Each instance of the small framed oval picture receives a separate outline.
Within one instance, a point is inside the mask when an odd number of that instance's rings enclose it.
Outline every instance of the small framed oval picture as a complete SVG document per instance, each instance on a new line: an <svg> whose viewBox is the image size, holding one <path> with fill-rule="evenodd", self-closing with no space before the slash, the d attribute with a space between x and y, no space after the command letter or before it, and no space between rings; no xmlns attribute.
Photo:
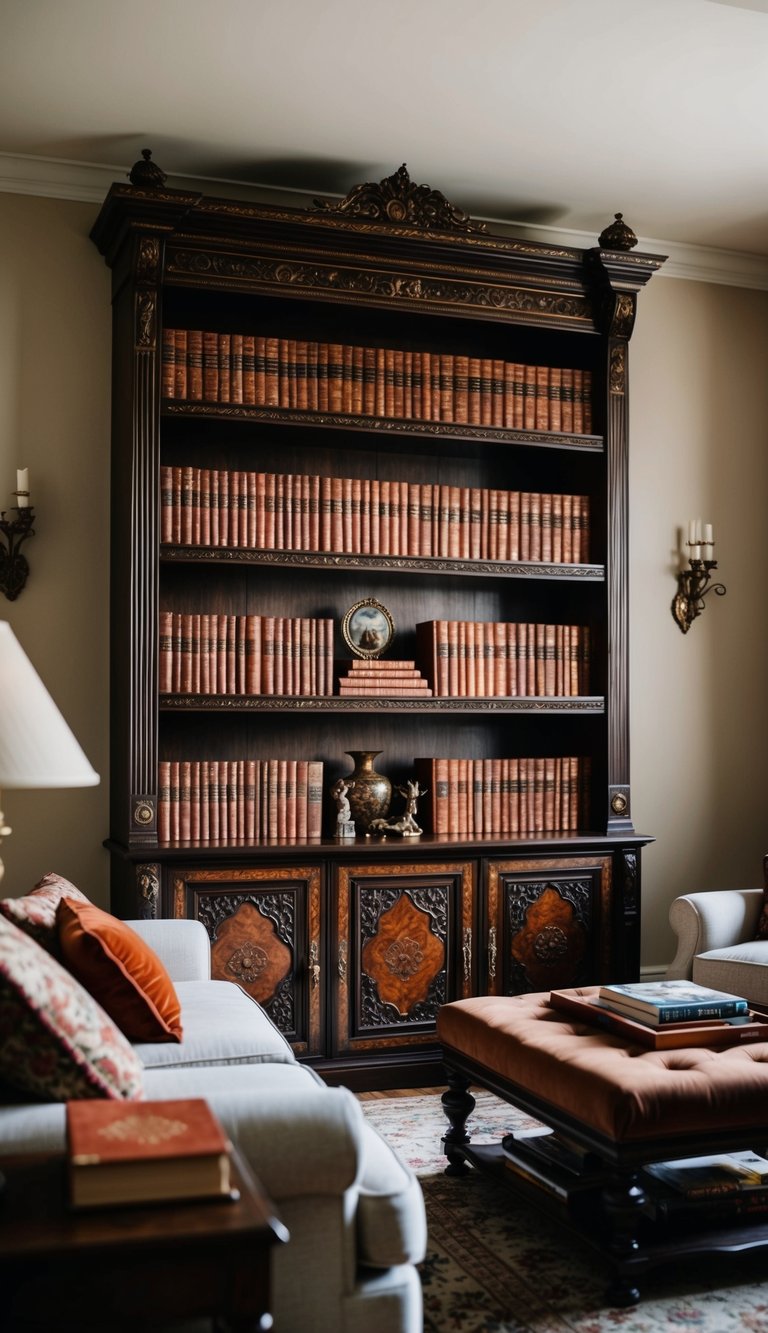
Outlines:
<svg viewBox="0 0 768 1333"><path fill-rule="evenodd" d="M350 651L355 655L362 658L375 658L380 656L391 646L395 631L394 621L389 611L374 598L365 598L353 605L344 615L341 627L344 640Z"/></svg>

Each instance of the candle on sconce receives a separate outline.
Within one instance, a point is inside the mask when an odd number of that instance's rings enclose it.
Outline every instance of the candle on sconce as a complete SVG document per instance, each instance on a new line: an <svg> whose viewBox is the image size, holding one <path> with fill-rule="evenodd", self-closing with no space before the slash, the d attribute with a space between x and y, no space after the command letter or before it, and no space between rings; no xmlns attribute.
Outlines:
<svg viewBox="0 0 768 1333"><path fill-rule="evenodd" d="M705 523L703 529L702 558L706 561L714 561L714 548L713 525L710 523Z"/></svg>
<svg viewBox="0 0 768 1333"><path fill-rule="evenodd" d="M16 491L18 508L25 508L29 506L29 468L17 469L17 487Z"/></svg>
<svg viewBox="0 0 768 1333"><path fill-rule="evenodd" d="M688 525L688 543L691 544L695 542L696 538L696 529L695 520L689 520Z"/></svg>
<svg viewBox="0 0 768 1333"><path fill-rule="evenodd" d="M690 560L700 560L702 557L702 545L698 542L690 543Z"/></svg>

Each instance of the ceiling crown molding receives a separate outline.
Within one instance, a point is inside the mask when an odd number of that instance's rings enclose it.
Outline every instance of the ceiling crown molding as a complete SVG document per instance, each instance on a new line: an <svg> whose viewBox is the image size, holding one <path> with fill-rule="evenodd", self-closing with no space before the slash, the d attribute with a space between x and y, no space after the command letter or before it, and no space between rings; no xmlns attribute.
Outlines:
<svg viewBox="0 0 768 1333"><path fill-rule="evenodd" d="M12 193L100 204L114 181L127 182L129 171L123 166L107 166L57 159L0 153L0 193ZM667 262L660 271L661 277L691 280L768 291L768 255L758 255L640 236L637 249L644 252L668 255ZM314 201L312 192L206 177L168 175L168 184L180 188L207 187L208 191L266 202L291 202L295 206L312 208ZM497 217L476 217L474 221L487 223L492 229L521 238L582 248L593 248L597 243L596 235L584 231L518 222Z"/></svg>

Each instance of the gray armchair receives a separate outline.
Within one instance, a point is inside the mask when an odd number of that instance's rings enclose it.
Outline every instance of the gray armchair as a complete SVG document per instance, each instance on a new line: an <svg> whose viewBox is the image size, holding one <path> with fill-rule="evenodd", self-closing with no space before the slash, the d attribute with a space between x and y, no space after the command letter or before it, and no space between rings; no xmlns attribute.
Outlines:
<svg viewBox="0 0 768 1333"><path fill-rule="evenodd" d="M753 1004L768 1008L768 940L754 939L763 902L763 889L757 888L695 893L678 897L671 905L669 919L678 941L676 956L666 972L667 979L688 978L700 984L743 996Z"/></svg>

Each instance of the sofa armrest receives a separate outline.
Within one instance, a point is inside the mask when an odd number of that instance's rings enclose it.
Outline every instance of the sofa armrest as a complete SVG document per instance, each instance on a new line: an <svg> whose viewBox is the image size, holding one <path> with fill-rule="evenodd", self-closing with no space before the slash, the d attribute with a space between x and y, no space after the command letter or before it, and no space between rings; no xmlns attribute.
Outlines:
<svg viewBox="0 0 768 1333"><path fill-rule="evenodd" d="M701 892L675 898L670 908L669 919L678 941L676 954L666 973L667 979L691 979L693 959L701 953L734 945L754 938L763 901L763 889L750 889Z"/></svg>
<svg viewBox="0 0 768 1333"><path fill-rule="evenodd" d="M211 980L210 942L204 926L198 920L184 919L140 919L126 922L160 958L174 982L205 980Z"/></svg>

